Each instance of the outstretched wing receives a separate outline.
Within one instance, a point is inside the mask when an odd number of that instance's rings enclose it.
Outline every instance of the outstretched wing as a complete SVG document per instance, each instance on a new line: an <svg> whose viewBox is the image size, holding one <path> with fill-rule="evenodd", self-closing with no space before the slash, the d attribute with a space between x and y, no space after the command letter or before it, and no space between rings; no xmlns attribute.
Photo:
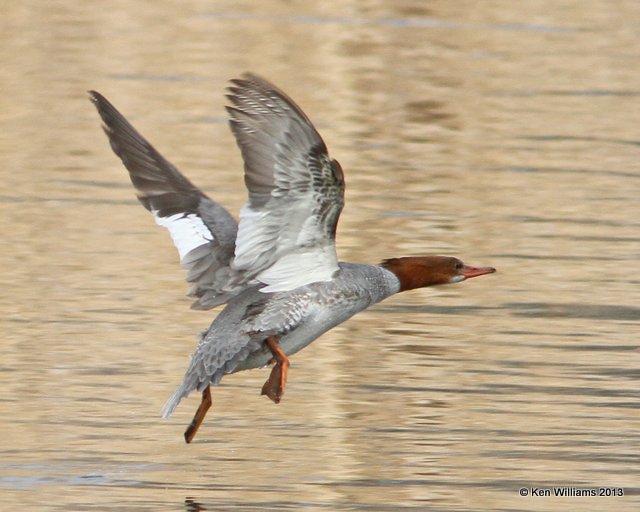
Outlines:
<svg viewBox="0 0 640 512"><path fill-rule="evenodd" d="M335 235L338 219L344 203L344 178L339 162L330 159L324 142L306 115L287 95L265 80L253 74L246 74L240 79L233 80L227 97L233 105L227 108L230 115L230 126L242 153L244 164L245 181L249 194L248 202L241 211L235 254L231 267L236 271L235 284L241 284L254 279L267 285L260 291L267 292L290 290L313 282L330 280L338 268L335 246Z"/></svg>
<svg viewBox="0 0 640 512"><path fill-rule="evenodd" d="M188 295L197 298L191 307L195 309L208 309L225 302L233 295L223 291L231 272L229 266L234 253L237 224L227 210L210 199L187 179L144 138L131 125L106 98L94 91L90 91L90 98L96 107L103 121L103 128L109 139L112 148L129 172L130 177L142 205L153 214L157 223L168 230L179 253L181 265L188 270L187 281L192 283Z"/></svg>

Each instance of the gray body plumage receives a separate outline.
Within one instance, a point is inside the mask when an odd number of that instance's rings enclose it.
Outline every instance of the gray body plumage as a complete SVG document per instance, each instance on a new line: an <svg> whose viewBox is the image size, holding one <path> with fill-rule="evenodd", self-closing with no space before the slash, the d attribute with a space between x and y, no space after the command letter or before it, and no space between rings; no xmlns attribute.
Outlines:
<svg viewBox="0 0 640 512"><path fill-rule="evenodd" d="M182 384L166 404L162 413L164 417L169 416L181 400L194 390L203 390L209 384L218 384L225 374L265 366L273 356L263 342L269 336L276 336L283 351L289 356L302 349L325 332L359 312L399 291L399 281L393 273L379 266L346 263L340 262L339 270L332 281L314 283L289 291L265 294L260 292L258 286L249 288L232 299L203 334L186 373Z"/></svg>

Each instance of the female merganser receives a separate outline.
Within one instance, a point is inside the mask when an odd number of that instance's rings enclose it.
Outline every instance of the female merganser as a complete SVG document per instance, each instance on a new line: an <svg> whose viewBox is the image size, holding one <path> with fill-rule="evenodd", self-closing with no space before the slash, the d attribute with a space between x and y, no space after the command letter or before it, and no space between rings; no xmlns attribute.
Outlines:
<svg viewBox="0 0 640 512"><path fill-rule="evenodd" d="M91 90L90 97L101 117L112 148L128 170L140 202L171 235L191 285L188 295L196 299L191 308L204 310L227 304L203 334L180 386L163 408L162 417L170 416L180 401L196 389L202 393L202 402L184 435L187 444L193 439L211 404L210 384L218 385L223 375L276 363L261 392L277 404L284 393L290 356L353 315L400 291L455 282L495 272L493 267L469 267L454 257L434 256L390 258L377 265L338 262L335 245L336 226L344 203L344 177L340 164L329 157L326 146L309 119L291 98L272 84L253 74L234 80L228 90L230 126L244 159L244 175L249 197L237 223L228 211L197 188L154 148L101 94Z"/></svg>

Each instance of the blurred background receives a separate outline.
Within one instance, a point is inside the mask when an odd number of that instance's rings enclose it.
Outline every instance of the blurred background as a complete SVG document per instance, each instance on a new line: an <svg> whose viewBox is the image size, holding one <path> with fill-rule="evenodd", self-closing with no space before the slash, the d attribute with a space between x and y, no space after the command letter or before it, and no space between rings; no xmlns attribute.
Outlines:
<svg viewBox="0 0 640 512"><path fill-rule="evenodd" d="M639 459L640 193L640 4L635 1L430 1L406 0L82 2L0 1L0 155L0 263L2 351L0 366L0 499L10 509L49 511L341 510L638 510ZM109 98L162 153L212 197L236 213L245 201L241 158L226 123L224 90L229 80L249 69L275 82L304 108L345 170L348 200L339 224L338 253L342 260L374 263L391 256L434 254L456 255L471 265L495 265L499 273L455 286L399 294L333 330L293 358L286 396L278 407L259 394L267 369L228 376L213 392L214 405L192 446L181 437L200 400L194 395L166 422L158 412L180 381L198 334L218 311L190 312L183 272L168 236L137 202L126 172L111 151L85 91L94 88ZM624 497L520 497L519 488L624 488Z"/></svg>

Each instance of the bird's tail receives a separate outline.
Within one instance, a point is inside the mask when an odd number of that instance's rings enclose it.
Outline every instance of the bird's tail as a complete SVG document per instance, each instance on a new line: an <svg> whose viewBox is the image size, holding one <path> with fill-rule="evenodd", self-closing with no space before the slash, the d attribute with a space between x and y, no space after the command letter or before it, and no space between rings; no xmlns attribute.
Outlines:
<svg viewBox="0 0 640 512"><path fill-rule="evenodd" d="M182 399L188 396L192 390L187 386L183 383L176 391L167 401L163 407L161 414L163 419L167 419L174 411Z"/></svg>

